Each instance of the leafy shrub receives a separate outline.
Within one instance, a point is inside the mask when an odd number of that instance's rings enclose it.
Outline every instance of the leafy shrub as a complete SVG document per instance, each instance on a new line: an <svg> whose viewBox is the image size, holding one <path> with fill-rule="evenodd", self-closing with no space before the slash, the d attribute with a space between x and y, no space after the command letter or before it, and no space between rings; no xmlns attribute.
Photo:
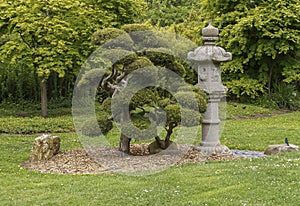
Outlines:
<svg viewBox="0 0 300 206"><path fill-rule="evenodd" d="M129 59L128 58L131 60L133 58L135 58L135 54L134 54L130 51L125 48L115 48L111 49L100 49L98 50L96 55L100 55L97 57L101 57L104 61L107 61L111 63L109 64L106 63L105 68L112 66L112 64L119 63L123 63L119 60Z"/></svg>
<svg viewBox="0 0 300 206"><path fill-rule="evenodd" d="M33 117L39 117L41 114L41 108L40 103L37 103L33 101L19 100L21 101L13 102L5 100L0 103L0 111L1 117L21 117L25 118L28 117L32 118ZM71 115L71 99L65 98L61 98L59 99L51 99L48 104L48 115L49 119L62 116L67 116Z"/></svg>
<svg viewBox="0 0 300 206"><path fill-rule="evenodd" d="M102 114L97 116L97 120L100 130L101 130L102 134L106 134L113 128L113 124L111 120L109 119L110 115L108 113L104 113Z"/></svg>
<svg viewBox="0 0 300 206"><path fill-rule="evenodd" d="M102 105L102 107L103 111L107 113L111 113L111 98L109 97L107 98L103 101L101 105Z"/></svg>
<svg viewBox="0 0 300 206"><path fill-rule="evenodd" d="M268 108L277 109L279 109L276 103L271 97L269 94L265 94L251 101L251 103L255 104L256 105Z"/></svg>
<svg viewBox="0 0 300 206"><path fill-rule="evenodd" d="M122 29L128 33L138 31L144 31L151 30L151 25L143 24L128 24L124 25L120 28Z"/></svg>
<svg viewBox="0 0 300 206"><path fill-rule="evenodd" d="M130 138L134 138L136 140L143 140L150 139L156 136L157 136L157 132L156 125L154 124L147 123L147 119L145 122L145 119L141 121L138 121L142 119L140 117L137 121L133 122L126 122L121 124L121 130L123 134L130 136ZM146 125L143 125L143 123L146 123ZM138 124L133 124L136 123Z"/></svg>
<svg viewBox="0 0 300 206"><path fill-rule="evenodd" d="M165 49L158 49L155 49L145 52L145 56L152 61L154 65L159 66L166 67L164 68L169 69L173 71L179 75L183 77L185 76L186 72L185 68L178 59L175 58L170 52L166 53L164 52L168 52L163 50Z"/></svg>
<svg viewBox="0 0 300 206"><path fill-rule="evenodd" d="M190 127L192 126L196 126L200 125L200 123L202 119L202 115L198 112L193 111L193 110L182 108L182 116L181 118L182 126Z"/></svg>
<svg viewBox="0 0 300 206"><path fill-rule="evenodd" d="M276 103L279 108L294 109L295 109L300 106L300 102L298 97L297 96L296 90L294 86L294 85L289 84L285 83L275 83L273 87L274 87L273 93L271 95L271 99Z"/></svg>
<svg viewBox="0 0 300 206"><path fill-rule="evenodd" d="M94 121L94 119L90 119L86 120L81 129L82 134L84 135L93 137L94 136L98 136L102 134L107 134L107 132L111 130L113 126L112 122L109 118L108 114L102 114L97 117L97 121Z"/></svg>
<svg viewBox="0 0 300 206"><path fill-rule="evenodd" d="M165 111L167 115L168 122L172 122L179 123L181 120L181 112L180 108L181 109L179 104L171 104L165 107Z"/></svg>
<svg viewBox="0 0 300 206"><path fill-rule="evenodd" d="M105 68L111 66L111 62L106 60L106 59L101 57L105 55L102 55L104 51L107 51L107 49L100 48L98 49L92 53L84 63L82 66L82 70L87 71L87 70L96 69L100 69Z"/></svg>
<svg viewBox="0 0 300 206"><path fill-rule="evenodd" d="M166 98L158 101L158 105L163 108L164 108L168 105L169 105L171 101L170 98Z"/></svg>
<svg viewBox="0 0 300 206"><path fill-rule="evenodd" d="M122 30L115 28L104 28L106 29L102 29L95 32L92 37L92 44L95 45L101 45L108 42L109 41L122 35L126 35L126 32Z"/></svg>
<svg viewBox="0 0 300 206"><path fill-rule="evenodd" d="M82 77L78 83L77 87L90 87L94 85L98 85L100 81L100 77L104 76L105 70L101 69L92 69L90 70L85 72Z"/></svg>
<svg viewBox="0 0 300 206"><path fill-rule="evenodd" d="M285 109L294 110L300 108L300 100L295 87L293 85L281 82L278 82L273 85L273 89L270 94L266 94L259 98L255 101L256 104L271 108L280 109Z"/></svg>
<svg viewBox="0 0 300 206"><path fill-rule="evenodd" d="M141 113L143 114L139 113L135 113L131 115L131 120L134 126L138 127L136 128L144 129L148 128L151 123L149 119L149 118L144 115L143 116L144 112Z"/></svg>
<svg viewBox="0 0 300 206"><path fill-rule="evenodd" d="M148 67L153 66L153 64L148 58L144 57L138 57L135 61L130 64L126 66L126 73L131 73L131 72L140 68Z"/></svg>
<svg viewBox="0 0 300 206"><path fill-rule="evenodd" d="M114 28L104 28L106 29L102 29L95 32L92 37L92 44L95 45L103 47L101 48L106 48L110 49L114 48L114 49L118 48L122 48L126 50L131 50L133 46L134 43L131 38L129 34L128 34L124 31L120 29Z"/></svg>
<svg viewBox="0 0 300 206"><path fill-rule="evenodd" d="M233 80L229 82L225 82L225 84L228 89L228 95L234 96L238 98L238 99L244 97L249 97L253 99L259 96L265 92L264 87L264 85L257 80L256 79L246 78L243 77L238 80Z"/></svg>
<svg viewBox="0 0 300 206"><path fill-rule="evenodd" d="M206 111L207 105L207 97L205 93L199 88L195 86L191 85L187 86L181 87L177 90L180 90L175 94L175 98L179 100L184 105L181 105L181 106L192 109L196 109L195 108L199 109L199 112L203 113ZM198 103L197 104L197 107L194 106L196 105L190 105L194 102Z"/></svg>
<svg viewBox="0 0 300 206"><path fill-rule="evenodd" d="M152 102L155 98L155 93L154 89L149 89L151 88L147 87L140 90L134 94L131 100L131 106L134 108L144 105L151 104Z"/></svg>
<svg viewBox="0 0 300 206"><path fill-rule="evenodd" d="M48 109L49 109L52 110L50 109L65 108L71 108L72 104L72 102L71 98L63 98L53 99L53 98L49 100L48 103Z"/></svg>
<svg viewBox="0 0 300 206"><path fill-rule="evenodd" d="M6 133L23 134L44 133L66 132L74 131L74 127L73 123L72 118L71 116L63 116L51 118L33 117L21 117L23 118L18 117L14 117L10 116L5 118L0 118L0 133Z"/></svg>

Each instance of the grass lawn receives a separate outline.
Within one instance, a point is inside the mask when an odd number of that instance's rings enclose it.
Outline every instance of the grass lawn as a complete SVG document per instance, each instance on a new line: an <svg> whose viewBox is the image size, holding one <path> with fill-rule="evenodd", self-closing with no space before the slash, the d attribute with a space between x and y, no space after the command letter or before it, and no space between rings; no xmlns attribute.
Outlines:
<svg viewBox="0 0 300 206"><path fill-rule="evenodd" d="M19 166L21 162L28 160L32 142L39 134L14 134L13 125L9 131L0 135L0 205L144 205L260 205L299 205L300 199L300 152L293 152L282 155L256 159L246 159L235 161L209 162L196 164L188 164L172 167L162 172L146 176L128 176L120 174L80 175L67 175L45 174L29 171ZM266 118L231 120L227 120L221 139L222 143L233 149L263 150L270 144L283 143L286 136L292 144L300 145L300 111ZM53 117L53 125L49 127L54 131L63 132L58 134L62 140L61 150L68 150L82 147L75 133L71 132L70 122L71 118L67 115L66 118L58 117ZM241 105L229 105L228 113L230 117L241 116L254 116L255 111L262 111L259 113L274 113L274 111L249 106L238 111ZM9 116L0 117L0 129L6 127ZM39 128L47 123L40 123L40 125L30 129L31 133L42 130ZM10 123L17 125L19 121L26 120L11 119ZM17 130L27 130L26 122ZM56 129L58 124L61 130ZM39 125L40 120L35 120Z"/></svg>
<svg viewBox="0 0 300 206"><path fill-rule="evenodd" d="M286 137L288 138L291 144L300 145L300 112L294 112L292 113L284 114L267 118L250 119L238 120L226 120L225 125L221 138L222 143L228 146L232 149L259 150L263 151L268 145L273 144L283 144Z"/></svg>

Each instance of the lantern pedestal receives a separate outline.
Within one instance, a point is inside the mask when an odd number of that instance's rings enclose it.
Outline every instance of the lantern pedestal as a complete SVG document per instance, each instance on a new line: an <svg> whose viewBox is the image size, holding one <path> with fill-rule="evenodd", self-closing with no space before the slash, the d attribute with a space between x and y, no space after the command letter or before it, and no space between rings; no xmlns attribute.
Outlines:
<svg viewBox="0 0 300 206"><path fill-rule="evenodd" d="M218 109L220 99L224 96L221 94L208 94L209 97L207 111L204 113L202 123L202 139L200 145L195 147L198 150L204 153L209 154L228 155L232 154L228 147L223 145L221 145L219 138L219 125L220 121L219 116L219 107Z"/></svg>

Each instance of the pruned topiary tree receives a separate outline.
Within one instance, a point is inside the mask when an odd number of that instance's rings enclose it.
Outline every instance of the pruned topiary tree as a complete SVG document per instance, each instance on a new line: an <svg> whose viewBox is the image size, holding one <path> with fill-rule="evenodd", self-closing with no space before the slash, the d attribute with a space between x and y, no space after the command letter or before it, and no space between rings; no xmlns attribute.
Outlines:
<svg viewBox="0 0 300 206"><path fill-rule="evenodd" d="M86 83L97 82L97 75L101 73L103 77L100 82L97 92L98 101L102 104L103 113L110 114L106 121L115 121L121 130L119 150L126 153L130 154L130 143L131 139L139 139L143 140L151 138L155 138L154 142L150 144L150 153L156 153L167 148L172 145L171 136L177 126L194 126L199 125L201 118L201 113L205 112L206 108L206 94L198 88L193 86L197 80L196 73L183 58L191 48L191 44L185 42L179 41L176 35L158 33L155 31L147 30L149 25L124 25L122 29L108 28L97 31L92 38L95 45L101 46L97 51L99 54L94 63L90 63L86 68L78 85L85 85ZM165 128L164 137L156 131L158 127ZM107 124L108 128L103 129L105 132L111 129L111 124ZM173 48L180 47L179 53ZM105 72L99 68L106 68Z"/></svg>

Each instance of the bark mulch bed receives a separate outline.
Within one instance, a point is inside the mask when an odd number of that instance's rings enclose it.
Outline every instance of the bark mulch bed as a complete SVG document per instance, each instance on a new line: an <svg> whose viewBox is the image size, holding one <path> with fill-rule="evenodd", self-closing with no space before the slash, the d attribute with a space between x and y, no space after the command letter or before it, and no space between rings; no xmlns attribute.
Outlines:
<svg viewBox="0 0 300 206"><path fill-rule="evenodd" d="M131 145L131 156L118 151L116 147L109 146L97 147L93 147L62 152L54 156L50 159L46 161L35 162L27 161L22 163L21 166L29 169L30 170L46 173L65 174L95 174L119 172L126 173L133 173L140 174L149 173L162 170L169 167L191 162L196 163L214 160L218 161L227 160L234 160L242 158L230 155L224 156L220 156L214 155L206 156L197 150L193 149L193 145L178 144L178 150L174 151L165 150L157 154L150 155L147 149L148 144L145 143L141 144L135 144Z"/></svg>

